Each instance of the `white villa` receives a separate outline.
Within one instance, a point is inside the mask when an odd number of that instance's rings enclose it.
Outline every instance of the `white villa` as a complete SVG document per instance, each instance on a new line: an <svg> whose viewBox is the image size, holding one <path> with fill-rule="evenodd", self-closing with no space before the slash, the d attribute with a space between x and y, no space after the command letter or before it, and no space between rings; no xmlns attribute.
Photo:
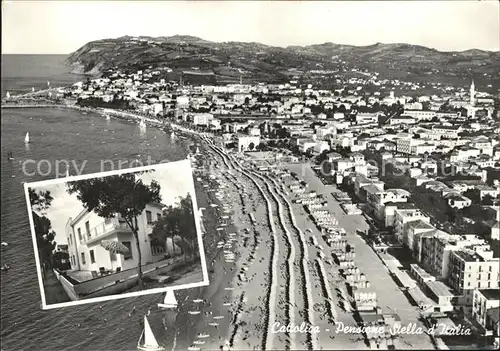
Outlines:
<svg viewBox="0 0 500 351"><path fill-rule="evenodd" d="M117 272L137 267L138 254L136 243L132 231L124 220L118 216L112 219L104 219L95 213L84 210L74 218L70 218L66 225L66 233L71 266L73 271L81 271L98 272L103 270ZM163 259L166 253L166 247L170 252L172 248L172 241L169 245L155 244L150 238L154 224L161 216L163 204L148 204L145 210L138 218L139 238L143 265ZM130 250L129 254L113 254L100 245L102 240L112 240L120 242Z"/></svg>

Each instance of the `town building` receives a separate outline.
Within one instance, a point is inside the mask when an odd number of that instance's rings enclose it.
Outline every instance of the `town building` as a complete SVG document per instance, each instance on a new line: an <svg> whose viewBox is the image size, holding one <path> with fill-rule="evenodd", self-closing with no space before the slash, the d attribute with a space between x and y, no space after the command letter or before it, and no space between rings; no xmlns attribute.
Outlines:
<svg viewBox="0 0 500 351"><path fill-rule="evenodd" d="M66 225L66 232L71 266L72 270L93 272L106 271L121 271L137 267L138 259L137 243L132 231L126 222L118 215L114 218L101 218L94 212L84 210L73 219L69 219ZM138 237L143 264L154 262L164 258L166 252L166 244L162 244L150 239L154 223L161 217L163 204L148 204L142 214L137 218L138 230ZM117 254L106 250L101 244L102 240L118 241L130 251L126 254Z"/></svg>

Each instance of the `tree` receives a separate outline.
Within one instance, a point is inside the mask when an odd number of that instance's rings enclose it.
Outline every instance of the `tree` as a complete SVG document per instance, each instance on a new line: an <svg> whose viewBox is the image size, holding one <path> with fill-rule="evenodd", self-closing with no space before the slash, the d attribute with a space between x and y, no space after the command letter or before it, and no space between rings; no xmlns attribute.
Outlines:
<svg viewBox="0 0 500 351"><path fill-rule="evenodd" d="M40 191L37 193L34 189L30 188L28 190L30 202L33 210L42 214L45 214L46 210L50 208L53 198L51 195L50 191Z"/></svg>
<svg viewBox="0 0 500 351"><path fill-rule="evenodd" d="M463 195L471 200L473 204L481 204L481 200L479 191L475 189L469 189L463 193Z"/></svg>
<svg viewBox="0 0 500 351"><path fill-rule="evenodd" d="M66 270L71 269L71 266L69 262L69 254L66 252L62 251L58 251L53 253L53 267L54 267L60 270Z"/></svg>
<svg viewBox="0 0 500 351"><path fill-rule="evenodd" d="M161 202L160 187L158 183L153 180L149 186L145 184L137 177L141 172L76 181L67 183L67 191L71 194L76 193L78 199L88 211L93 211L101 217L106 218L113 218L120 215L124 220L131 230L135 238L138 255L138 277L140 289L145 287L142 278L141 255L140 244L138 236L138 222L137 217L142 214L145 209L147 204Z"/></svg>
<svg viewBox="0 0 500 351"><path fill-rule="evenodd" d="M248 148L251 152L255 147L255 144L252 142L250 142L248 146Z"/></svg>
<svg viewBox="0 0 500 351"><path fill-rule="evenodd" d="M257 149L255 150L264 151L266 148L266 144L262 142L260 143L255 147Z"/></svg>
<svg viewBox="0 0 500 351"><path fill-rule="evenodd" d="M194 222L196 219L193 212L193 205L191 195L188 193L186 197L181 198L180 203L180 229L183 237L190 242L193 256L197 252L196 247L197 234L196 227Z"/></svg>
<svg viewBox="0 0 500 351"><path fill-rule="evenodd" d="M189 194L185 197L181 198L179 203L174 206L171 205L164 209L162 216L154 225L152 235L152 239L158 242L165 243L168 238L172 238L174 253L175 255L175 246L178 245L181 250L181 253L185 253L187 246L183 245L184 241L189 242L189 250L193 256L197 252L196 247L197 234L196 230L195 219L193 211L193 205L191 196ZM180 241L175 241L176 237L181 237Z"/></svg>
<svg viewBox="0 0 500 351"><path fill-rule="evenodd" d="M491 195L487 194L481 200L483 206L492 206L494 203L494 199Z"/></svg>
<svg viewBox="0 0 500 351"><path fill-rule="evenodd" d="M34 189L30 188L28 190L32 211L33 220L38 253L40 262L42 266L42 273L45 274L47 268L52 266L52 255L56 246L55 237L55 233L52 229L50 220L45 216L45 212L49 209L53 198L50 193L50 191L42 191L36 192Z"/></svg>

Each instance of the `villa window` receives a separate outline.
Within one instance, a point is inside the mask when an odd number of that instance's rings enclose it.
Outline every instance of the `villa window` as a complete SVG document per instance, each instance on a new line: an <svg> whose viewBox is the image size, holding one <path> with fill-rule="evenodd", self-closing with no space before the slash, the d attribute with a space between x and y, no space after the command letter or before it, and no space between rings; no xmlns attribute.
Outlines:
<svg viewBox="0 0 500 351"><path fill-rule="evenodd" d="M82 263L83 264L85 265L86 264L85 255L82 251L81 255Z"/></svg>
<svg viewBox="0 0 500 351"><path fill-rule="evenodd" d="M82 239L81 228L78 228L78 235L80 243L82 242Z"/></svg>
<svg viewBox="0 0 500 351"><path fill-rule="evenodd" d="M123 255L125 260L133 259L132 250L132 246L130 241L123 241L125 242L121 242L124 246L128 248L129 252Z"/></svg>
<svg viewBox="0 0 500 351"><path fill-rule="evenodd" d="M159 213L157 213L157 221L160 221L161 219L161 214Z"/></svg>
<svg viewBox="0 0 500 351"><path fill-rule="evenodd" d="M152 224L153 220L152 222L152 215L151 211L146 211L146 214L147 224Z"/></svg>
<svg viewBox="0 0 500 351"><path fill-rule="evenodd" d="M95 263L95 259L94 250L90 250L90 259L91 263Z"/></svg>
<svg viewBox="0 0 500 351"><path fill-rule="evenodd" d="M87 236L91 237L90 236L90 226L89 221L86 221L85 224L86 232Z"/></svg>

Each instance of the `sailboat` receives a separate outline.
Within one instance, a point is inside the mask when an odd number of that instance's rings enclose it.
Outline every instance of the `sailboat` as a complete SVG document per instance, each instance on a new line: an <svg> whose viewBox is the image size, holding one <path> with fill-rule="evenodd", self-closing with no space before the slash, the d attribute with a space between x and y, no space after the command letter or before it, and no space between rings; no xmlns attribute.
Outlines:
<svg viewBox="0 0 500 351"><path fill-rule="evenodd" d="M141 128L145 128L146 126L146 124L143 118L141 118L139 125Z"/></svg>
<svg viewBox="0 0 500 351"><path fill-rule="evenodd" d="M10 98L10 94L7 90L6 94L6 98L9 99Z"/></svg>
<svg viewBox="0 0 500 351"><path fill-rule="evenodd" d="M64 176L69 177L70 176L68 168L66 171L66 175Z"/></svg>
<svg viewBox="0 0 500 351"><path fill-rule="evenodd" d="M110 120L110 116L108 115L106 115L106 120L110 121L108 120Z"/></svg>
<svg viewBox="0 0 500 351"><path fill-rule="evenodd" d="M34 93L35 92L35 88L33 86L32 88L32 92Z"/></svg>
<svg viewBox="0 0 500 351"><path fill-rule="evenodd" d="M25 144L29 144L30 142L29 132L27 132L25 136L25 141L24 139Z"/></svg>
<svg viewBox="0 0 500 351"><path fill-rule="evenodd" d="M174 139L176 135L175 134L173 130L170 135L170 138L173 139Z"/></svg>
<svg viewBox="0 0 500 351"><path fill-rule="evenodd" d="M196 147L196 154L199 154L200 150L199 152L199 147Z"/></svg>
<svg viewBox="0 0 500 351"><path fill-rule="evenodd" d="M140 337L137 345L137 349L143 351L165 351L164 347L160 346L157 341L153 333L148 321L147 317L145 315L144 320L144 328L143 332Z"/></svg>
<svg viewBox="0 0 500 351"><path fill-rule="evenodd" d="M175 295L174 291L172 290L170 290L166 292L163 303L158 303L158 307L161 309L176 309L178 305Z"/></svg>

